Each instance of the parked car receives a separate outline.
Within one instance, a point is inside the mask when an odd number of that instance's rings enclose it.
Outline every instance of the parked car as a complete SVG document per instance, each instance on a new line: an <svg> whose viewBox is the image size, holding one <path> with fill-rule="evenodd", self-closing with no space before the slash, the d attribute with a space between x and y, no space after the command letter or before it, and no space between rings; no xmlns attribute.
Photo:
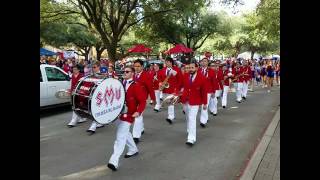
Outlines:
<svg viewBox="0 0 320 180"><path fill-rule="evenodd" d="M71 98L69 99L58 99L55 95L56 92L62 89L70 89L71 85L71 83L69 75L60 68L55 66L45 64L41 64L40 67L40 109L42 109L54 106L61 105L71 104Z"/></svg>

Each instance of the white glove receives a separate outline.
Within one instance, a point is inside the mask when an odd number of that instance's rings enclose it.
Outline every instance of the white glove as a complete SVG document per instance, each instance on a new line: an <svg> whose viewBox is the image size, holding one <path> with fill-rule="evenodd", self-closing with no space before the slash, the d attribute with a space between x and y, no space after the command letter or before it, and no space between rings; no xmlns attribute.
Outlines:
<svg viewBox="0 0 320 180"><path fill-rule="evenodd" d="M177 73L178 72L172 69L169 73L170 75L175 76Z"/></svg>

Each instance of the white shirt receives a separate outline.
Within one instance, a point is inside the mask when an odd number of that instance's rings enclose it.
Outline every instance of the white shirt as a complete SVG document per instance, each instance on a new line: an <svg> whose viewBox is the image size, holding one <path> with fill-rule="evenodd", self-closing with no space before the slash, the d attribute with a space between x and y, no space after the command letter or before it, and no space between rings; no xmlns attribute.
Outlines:
<svg viewBox="0 0 320 180"><path fill-rule="evenodd" d="M195 72L192 77L192 83L196 77L197 73L198 72ZM189 80L190 78L191 73L189 76Z"/></svg>
<svg viewBox="0 0 320 180"><path fill-rule="evenodd" d="M138 80L140 76L142 72L142 70L140 73L136 73L135 76L135 78L136 76Z"/></svg>
<svg viewBox="0 0 320 180"><path fill-rule="evenodd" d="M126 85L125 90L127 91L130 86L133 82L133 80L132 78L125 80L124 80L123 84L126 80Z"/></svg>

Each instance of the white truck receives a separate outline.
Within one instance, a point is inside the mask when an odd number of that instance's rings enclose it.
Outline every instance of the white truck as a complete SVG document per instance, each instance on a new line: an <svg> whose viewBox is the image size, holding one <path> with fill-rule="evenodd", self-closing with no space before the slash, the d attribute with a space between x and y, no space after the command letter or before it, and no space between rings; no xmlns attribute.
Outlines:
<svg viewBox="0 0 320 180"><path fill-rule="evenodd" d="M62 89L70 89L71 87L71 83L70 76L60 68L55 66L45 64L41 64L40 67L40 109L43 109L59 105L64 105L71 104L71 98L69 99L60 99L55 96L56 92Z"/></svg>

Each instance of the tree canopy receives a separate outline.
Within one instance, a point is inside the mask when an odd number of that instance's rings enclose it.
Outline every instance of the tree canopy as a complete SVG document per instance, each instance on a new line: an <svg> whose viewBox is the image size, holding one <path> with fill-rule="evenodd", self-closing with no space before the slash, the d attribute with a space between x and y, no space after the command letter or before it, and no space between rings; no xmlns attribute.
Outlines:
<svg viewBox="0 0 320 180"><path fill-rule="evenodd" d="M152 48L154 53L167 49L169 44L176 44L181 43L197 52L208 51L224 54L231 56L237 56L241 51L262 52L266 53L279 50L280 20L280 7L279 0L261 0L256 10L241 17L231 17L227 14L223 12L211 13L208 8L211 2L210 0L155 0L153 1L145 0L70 0L60 1L48 0L41 0L40 17L40 45L44 44L48 44L59 47L70 45L74 45L85 54L92 46L96 47L98 59L104 49L106 49L110 60L114 61L121 58L119 51L123 51L136 44L143 43ZM236 7L242 2L238 0L220 0L220 3Z"/></svg>

